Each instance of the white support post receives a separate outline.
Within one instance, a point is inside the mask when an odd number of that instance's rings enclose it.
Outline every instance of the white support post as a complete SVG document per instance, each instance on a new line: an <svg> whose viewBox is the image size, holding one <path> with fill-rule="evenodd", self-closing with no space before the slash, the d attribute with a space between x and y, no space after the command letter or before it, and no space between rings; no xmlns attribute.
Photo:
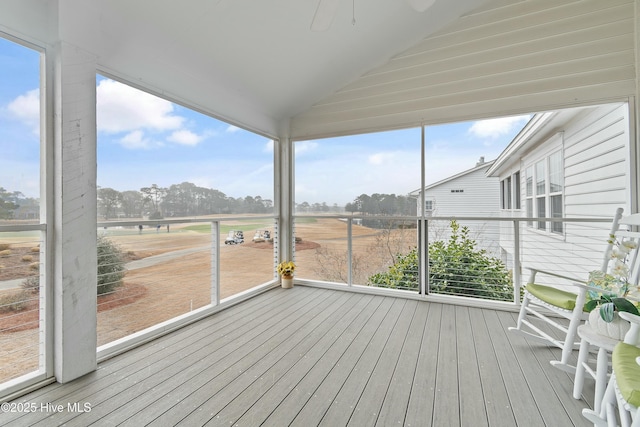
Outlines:
<svg viewBox="0 0 640 427"><path fill-rule="evenodd" d="M97 235L96 178L96 61L95 57L68 43L61 41L55 46L54 97L54 193L53 197L54 215L52 235L54 241L53 262L54 358L54 371L56 379L62 383L70 381L96 369L97 330Z"/></svg>
<svg viewBox="0 0 640 427"><path fill-rule="evenodd" d="M54 155L55 149L54 115L55 107L53 86L55 79L55 52L46 51L45 55L41 55L40 60L41 73L40 84L41 89L40 94L40 150L41 154L40 169L40 222L46 224L47 228L41 235L40 259L42 260L40 274L40 358L39 363L47 378L54 375L54 362L53 339L54 334L53 299L53 288L54 242L52 230L55 222L55 198L53 197L55 189L55 159ZM47 56L51 52L51 59Z"/></svg>
<svg viewBox="0 0 640 427"><path fill-rule="evenodd" d="M421 125L421 190L419 194L419 198L420 208L417 213L420 217L419 222L419 233L418 237L419 259L418 267L419 287L419 294L424 295L428 293L430 288L429 279L429 258L428 249L429 245L428 230L428 221L426 218L426 199L425 195L426 179L426 151L425 147L426 133L425 126Z"/></svg>
<svg viewBox="0 0 640 427"><path fill-rule="evenodd" d="M348 267L347 275L347 282L348 286L352 286L353 282L353 277L352 272L353 264L352 262L353 258L353 254L352 223L352 219L350 216L347 220L347 246L348 244L347 253L347 269Z"/></svg>
<svg viewBox="0 0 640 427"><path fill-rule="evenodd" d="M421 271L419 275L420 279L420 294L425 295L429 293L430 289L429 262L429 255L428 251L429 245L429 221L425 218L420 220L420 237L421 241L419 259L422 260L421 264Z"/></svg>
<svg viewBox="0 0 640 427"><path fill-rule="evenodd" d="M520 254L520 221L514 219L513 223L514 231L514 252L513 250L514 258L513 274L514 292L514 302L516 305L520 305L521 282L521 278L522 272L521 273Z"/></svg>
<svg viewBox="0 0 640 427"><path fill-rule="evenodd" d="M293 190L294 186L293 179L294 174L293 169L293 142L288 138L283 138L275 142L277 149L275 154L276 186L276 199L278 202L278 233L279 231L278 248L279 262L287 260L293 260L294 254L294 232L293 227L294 199Z"/></svg>
<svg viewBox="0 0 640 427"><path fill-rule="evenodd" d="M211 304L215 306L219 305L220 301L220 273L219 269L220 257L220 225L219 221L213 221L211 224Z"/></svg>

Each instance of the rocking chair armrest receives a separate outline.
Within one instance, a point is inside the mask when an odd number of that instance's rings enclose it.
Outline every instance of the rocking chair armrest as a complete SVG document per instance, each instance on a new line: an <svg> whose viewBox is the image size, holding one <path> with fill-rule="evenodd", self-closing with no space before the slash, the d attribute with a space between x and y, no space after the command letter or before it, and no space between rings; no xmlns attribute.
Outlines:
<svg viewBox="0 0 640 427"><path fill-rule="evenodd" d="M567 276L557 273L543 270L529 267L526 268L531 271L530 284L534 282L536 274L540 273L564 279L570 282L574 282L571 285L579 287L589 288L586 281L578 279L574 277Z"/></svg>
<svg viewBox="0 0 640 427"><path fill-rule="evenodd" d="M640 325L640 316L635 315L631 313L625 312L618 312L619 316L625 320L631 322L629 323Z"/></svg>
<svg viewBox="0 0 640 427"><path fill-rule="evenodd" d="M618 312L618 315L623 319L630 322L631 326L629 330L625 335L624 340L625 343L633 345L638 346L640 345L640 316L635 315L631 313L625 312Z"/></svg>

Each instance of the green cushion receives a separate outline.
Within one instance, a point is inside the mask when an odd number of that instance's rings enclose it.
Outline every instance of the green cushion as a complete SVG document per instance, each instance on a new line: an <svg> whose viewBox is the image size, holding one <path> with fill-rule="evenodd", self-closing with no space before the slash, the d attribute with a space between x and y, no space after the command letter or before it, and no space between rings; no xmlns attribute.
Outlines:
<svg viewBox="0 0 640 427"><path fill-rule="evenodd" d="M526 290L534 296L543 301L554 306L568 310L573 310L575 307L577 295L573 293L561 290L550 286L540 285L532 283L526 284Z"/></svg>
<svg viewBox="0 0 640 427"><path fill-rule="evenodd" d="M612 354L612 365L615 372L617 384L624 399L630 404L636 407L640 407L640 365L636 362L636 358L640 356L640 348L632 345L622 342L616 345Z"/></svg>

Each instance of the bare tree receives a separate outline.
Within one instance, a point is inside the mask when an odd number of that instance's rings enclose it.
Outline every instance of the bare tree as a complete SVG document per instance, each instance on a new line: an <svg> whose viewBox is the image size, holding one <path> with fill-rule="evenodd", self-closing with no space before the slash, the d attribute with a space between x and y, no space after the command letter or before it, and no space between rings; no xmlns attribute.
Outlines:
<svg viewBox="0 0 640 427"><path fill-rule="evenodd" d="M165 188L160 187L156 184L152 184L151 187L144 187L140 189L144 196L144 201L147 203L152 203L153 211L150 216L155 216L162 215L160 211L160 203L165 195L166 195L168 190Z"/></svg>

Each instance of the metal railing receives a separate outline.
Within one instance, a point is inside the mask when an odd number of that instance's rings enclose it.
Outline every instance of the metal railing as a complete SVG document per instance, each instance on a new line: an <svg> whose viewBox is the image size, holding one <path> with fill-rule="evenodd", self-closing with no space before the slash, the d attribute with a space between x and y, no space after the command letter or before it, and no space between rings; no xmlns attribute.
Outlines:
<svg viewBox="0 0 640 427"><path fill-rule="evenodd" d="M238 217L168 220L98 222L98 347L205 307L216 306L222 301L274 280L274 240L277 236L274 217ZM269 239L264 239L264 231L268 231ZM261 238L253 240L259 232Z"/></svg>
<svg viewBox="0 0 640 427"><path fill-rule="evenodd" d="M0 225L0 361L0 383L30 374L44 371L44 360L40 357L44 352L45 343L44 324L44 311L46 290L44 280L39 280L44 273L44 252L46 229L45 224L17 224L15 225Z"/></svg>
<svg viewBox="0 0 640 427"><path fill-rule="evenodd" d="M611 220L606 218L554 219L550 218L476 217L387 217L379 216L296 216L295 221L296 248L301 245L303 250L296 250L296 259L299 266L298 278L312 282L388 288L432 295L437 294L519 304L522 285L530 267L569 275L578 279L586 279L589 271L598 269L601 264ZM550 276L539 276L541 282L563 286Z"/></svg>
<svg viewBox="0 0 640 427"><path fill-rule="evenodd" d="M236 297L245 297L254 289L276 283L275 271L278 233L276 220L272 217L242 216L208 218L98 222L98 235L96 280L98 353L110 354L112 343L130 340L133 346L137 334L171 322L206 309L233 302ZM53 322L46 322L47 311L45 302L50 286L44 278L45 241L46 225L0 225L0 345L0 384L44 369L44 357L48 352L45 343ZM231 230L244 231L244 241L238 238L230 239Z"/></svg>
<svg viewBox="0 0 640 427"><path fill-rule="evenodd" d="M440 295L468 298L464 301L500 301L515 305L519 303L522 284L530 266L581 278L600 266L611 219L560 219L473 217L397 217L342 215L323 216L296 216L294 229L296 280L300 282L388 289L392 292L407 292L417 295ZM187 315L217 305L262 286L270 286L276 283L278 224L274 217L239 217L99 222L98 271L96 275L99 347ZM46 281L42 280L46 225L1 225L0 244L9 243L8 253L0 251L0 265L5 264L0 282L0 321L4 326L0 330L0 382L43 369L42 355L45 351L45 297L48 293ZM233 230L243 230L244 243L229 240ZM552 277L537 276L544 283L555 284ZM557 222L562 224L562 233L552 232L561 228L548 226ZM264 230L269 231L269 237L264 239Z"/></svg>

